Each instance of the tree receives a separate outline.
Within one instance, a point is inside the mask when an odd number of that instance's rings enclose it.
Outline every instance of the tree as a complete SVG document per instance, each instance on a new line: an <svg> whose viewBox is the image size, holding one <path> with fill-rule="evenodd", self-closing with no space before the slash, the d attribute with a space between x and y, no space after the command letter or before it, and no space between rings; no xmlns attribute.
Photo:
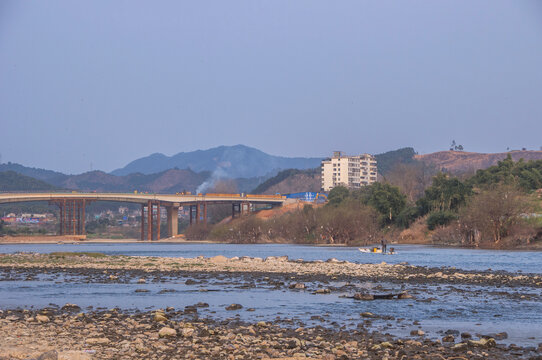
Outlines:
<svg viewBox="0 0 542 360"><path fill-rule="evenodd" d="M348 198L350 194L349 190L346 187L342 186L337 186L330 190L327 199L328 197L328 205L336 207Z"/></svg>
<svg viewBox="0 0 542 360"><path fill-rule="evenodd" d="M407 197L408 203L413 203L423 195L426 188L431 185L432 178L437 172L435 166L428 165L423 162L416 162L408 164L396 164L389 173L385 176L385 180L391 184L398 187Z"/></svg>
<svg viewBox="0 0 542 360"><path fill-rule="evenodd" d="M525 162L521 159L515 163L509 153L507 158L501 161L496 165L483 170L478 170L474 176L469 181L470 185L482 187L489 187L496 184L502 184L515 185L525 191L530 191L542 188L542 160L530 161Z"/></svg>
<svg viewBox="0 0 542 360"><path fill-rule="evenodd" d="M392 223L398 215L406 207L406 196L402 194L398 187L389 184L377 182L367 186L354 195L360 198L361 202L374 208L382 215L385 223Z"/></svg>
<svg viewBox="0 0 542 360"><path fill-rule="evenodd" d="M529 211L530 207L528 199L512 185L500 184L485 190L480 193L472 197L465 209L461 212L460 219L460 223L467 234L469 234L472 242L476 242L475 234L479 232L481 240L486 241L491 241L495 244L499 244L501 240L509 234L509 231L512 226L522 221L520 215Z"/></svg>
<svg viewBox="0 0 542 360"><path fill-rule="evenodd" d="M417 204L420 209L420 214L424 215L432 211L457 211L459 207L465 204L468 197L472 194L472 190L471 186L465 184L456 178L451 178L447 175L443 173L439 173L433 178L433 182L431 186L425 190L425 196L417 201Z"/></svg>
<svg viewBox="0 0 542 360"><path fill-rule="evenodd" d="M449 225L451 221L459 219L457 213L449 211L438 211L436 212L431 213L427 219L427 225L429 230L433 230L439 226L444 226Z"/></svg>

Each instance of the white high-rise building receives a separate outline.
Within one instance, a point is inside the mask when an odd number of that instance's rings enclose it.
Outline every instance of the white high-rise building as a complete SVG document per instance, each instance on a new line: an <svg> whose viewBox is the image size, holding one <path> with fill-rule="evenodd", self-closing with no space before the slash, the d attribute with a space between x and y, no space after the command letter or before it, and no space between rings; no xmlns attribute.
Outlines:
<svg viewBox="0 0 542 360"><path fill-rule="evenodd" d="M322 188L325 192L331 190L333 187L341 185L350 188L357 188L374 183L377 179L377 163L375 157L369 154L365 154L352 156L348 156L339 151L335 151L332 157L322 161Z"/></svg>

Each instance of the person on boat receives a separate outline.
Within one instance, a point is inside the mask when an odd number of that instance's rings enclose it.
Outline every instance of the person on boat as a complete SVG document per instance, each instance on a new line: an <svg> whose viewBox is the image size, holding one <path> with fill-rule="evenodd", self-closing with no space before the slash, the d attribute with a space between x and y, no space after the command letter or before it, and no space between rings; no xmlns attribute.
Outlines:
<svg viewBox="0 0 542 360"><path fill-rule="evenodd" d="M381 243L382 254L385 254L387 250L387 242L385 238L382 238Z"/></svg>

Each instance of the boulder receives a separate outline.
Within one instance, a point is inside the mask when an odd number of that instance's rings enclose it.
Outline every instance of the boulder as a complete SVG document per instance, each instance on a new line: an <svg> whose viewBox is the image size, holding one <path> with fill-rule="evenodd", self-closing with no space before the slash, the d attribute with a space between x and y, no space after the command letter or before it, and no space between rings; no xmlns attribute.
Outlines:
<svg viewBox="0 0 542 360"><path fill-rule="evenodd" d="M190 328L186 327L188 328L183 328L181 331L182 336L186 338L191 337L192 337L194 333L194 329L192 328Z"/></svg>
<svg viewBox="0 0 542 360"><path fill-rule="evenodd" d="M40 355L37 359L38 360L58 360L58 352L55 350L50 350L52 351L48 351Z"/></svg>
<svg viewBox="0 0 542 360"><path fill-rule="evenodd" d="M166 322L168 320L164 313L160 312L156 312L153 319L156 322Z"/></svg>
<svg viewBox="0 0 542 360"><path fill-rule="evenodd" d="M36 315L35 319L40 323L45 323L50 321L49 317L48 317L45 315Z"/></svg>
<svg viewBox="0 0 542 360"><path fill-rule="evenodd" d="M65 311L80 311L81 309L78 305L69 303L66 303L61 309Z"/></svg>
<svg viewBox="0 0 542 360"><path fill-rule="evenodd" d="M317 289L315 292L315 294L329 294L332 292L328 289Z"/></svg>
<svg viewBox="0 0 542 360"><path fill-rule="evenodd" d="M374 300L374 295L370 294L361 293L357 293L352 297L356 300L360 300L367 301Z"/></svg>
<svg viewBox="0 0 542 360"><path fill-rule="evenodd" d="M305 284L303 283L294 283L290 284L289 288L292 289L303 289L305 288Z"/></svg>
<svg viewBox="0 0 542 360"><path fill-rule="evenodd" d="M228 306L225 309L229 311L231 311L238 310L243 308L243 306L239 304L232 304Z"/></svg>
<svg viewBox="0 0 542 360"><path fill-rule="evenodd" d="M468 343L469 346L480 347L487 348L496 346L496 342L495 339L491 338L487 339L488 338L481 338L483 339L475 340L469 340Z"/></svg>
<svg viewBox="0 0 542 360"><path fill-rule="evenodd" d="M159 331L158 336L161 338L170 337L174 337L177 335L177 331L174 329L168 327L164 327Z"/></svg>
<svg viewBox="0 0 542 360"><path fill-rule="evenodd" d="M110 341L108 338L104 337L99 337L101 338L88 338L85 342L89 345L105 345L110 343Z"/></svg>

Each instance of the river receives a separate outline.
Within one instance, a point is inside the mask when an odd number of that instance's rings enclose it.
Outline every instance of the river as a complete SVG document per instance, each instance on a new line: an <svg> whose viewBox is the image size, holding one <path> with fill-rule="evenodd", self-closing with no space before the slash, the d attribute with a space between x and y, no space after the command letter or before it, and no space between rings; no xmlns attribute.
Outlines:
<svg viewBox="0 0 542 360"><path fill-rule="evenodd" d="M378 315L371 325L374 329L400 336L407 336L411 330L421 328L431 337L440 338L446 330L484 334L506 331L509 337L501 342L523 345L535 345L542 342L542 296L541 288L514 288L462 285L367 283L353 284L351 290L316 296L310 291L277 290L259 278L236 276L226 278L212 277L186 284L190 276L153 279L139 285L136 280L118 284L89 282L86 278L59 273L46 273L27 278L2 278L0 290L0 308L37 308L53 304L75 303L82 307L105 308L119 307L127 310L163 308L170 306L180 308L200 302L207 302L210 307L199 310L199 315L215 318L236 317L247 320L271 320L297 326L321 325L338 328L351 328L364 323L359 313L368 312ZM263 257L288 255L290 259L321 260L332 258L361 263L408 263L412 265L432 267L452 267L468 270L489 270L540 274L542 270L542 252L476 250L407 245L395 246L397 254L389 255L360 253L357 248L339 247L322 247L278 244L252 245L217 244L126 244L87 243L78 245L64 244L48 244L0 245L0 253L27 252L86 251L117 255L187 257L223 255L227 257L240 256ZM356 301L343 297L363 288L384 291L409 291L415 299L396 301ZM241 303L244 310L233 313L224 309L230 303ZM345 284L333 283L325 285L339 288ZM307 288L316 288L321 285L308 283ZM522 293L529 295L525 300L521 298ZM247 308L254 308L255 312L247 312Z"/></svg>

